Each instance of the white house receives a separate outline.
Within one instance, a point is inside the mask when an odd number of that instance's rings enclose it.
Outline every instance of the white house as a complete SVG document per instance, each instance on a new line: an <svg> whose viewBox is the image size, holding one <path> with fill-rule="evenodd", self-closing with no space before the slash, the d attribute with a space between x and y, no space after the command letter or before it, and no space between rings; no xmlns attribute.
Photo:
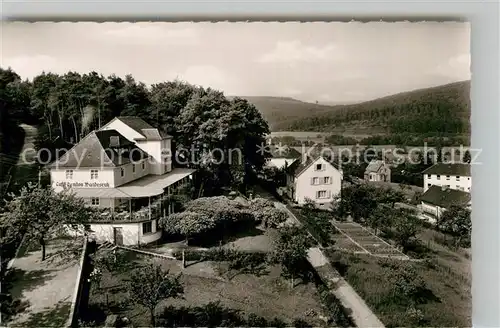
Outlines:
<svg viewBox="0 0 500 328"><path fill-rule="evenodd" d="M391 182L391 170L388 164L381 160L372 160L368 165L365 170L364 175L364 180L366 181L387 182Z"/></svg>
<svg viewBox="0 0 500 328"><path fill-rule="evenodd" d="M83 198L88 205L97 208L101 216L90 224L90 228L95 234L98 241L109 241L116 244L133 245L150 243L161 238L162 232L158 225L158 221L162 216L170 214L173 210L173 205L168 202L167 196L175 193L178 188L190 183L194 170L182 168L172 168L171 137L154 128L140 118L134 117L116 117L101 129L90 133L59 159L50 165L51 184L57 192L69 187L77 197Z"/></svg>
<svg viewBox="0 0 500 328"><path fill-rule="evenodd" d="M443 186L452 189L466 192L470 192L471 188L471 181L470 164L452 164L438 163L423 171L424 177L424 193L432 186Z"/></svg>
<svg viewBox="0 0 500 328"><path fill-rule="evenodd" d="M343 176L342 171L338 169L330 162L322 156L308 157L306 161L299 160L289 167L287 173L287 194L292 200L299 204L305 204L306 200L310 199L321 206L331 203L336 196L340 195Z"/></svg>

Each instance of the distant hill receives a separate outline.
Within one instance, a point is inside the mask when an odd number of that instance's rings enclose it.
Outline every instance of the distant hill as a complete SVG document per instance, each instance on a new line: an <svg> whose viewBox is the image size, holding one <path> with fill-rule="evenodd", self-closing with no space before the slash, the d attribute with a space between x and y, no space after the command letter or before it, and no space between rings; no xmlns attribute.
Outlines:
<svg viewBox="0 0 500 328"><path fill-rule="evenodd" d="M255 96L238 96L241 98L247 99L250 103L254 104L268 122L272 131L281 131L286 130L286 128L302 118L330 112L340 106L335 106L311 103L305 102L288 97Z"/></svg>
<svg viewBox="0 0 500 328"><path fill-rule="evenodd" d="M269 97L243 97L255 105L269 122L272 131L312 131L336 133L369 134L392 133L403 133L407 132L418 134L434 133L465 134L470 133L470 81L462 81L440 86L410 91L356 104L331 106L308 103L289 98Z"/></svg>

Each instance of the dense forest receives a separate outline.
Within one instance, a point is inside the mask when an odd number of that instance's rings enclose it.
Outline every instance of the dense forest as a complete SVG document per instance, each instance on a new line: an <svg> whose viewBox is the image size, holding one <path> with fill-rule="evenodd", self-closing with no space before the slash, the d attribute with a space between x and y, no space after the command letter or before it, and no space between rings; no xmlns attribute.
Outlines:
<svg viewBox="0 0 500 328"><path fill-rule="evenodd" d="M470 134L470 81L462 81L441 86L406 92L357 104L329 106L300 102L292 99L286 99L266 97L248 97L249 102L254 103L268 121L273 131L308 131L329 132L362 129L370 134L390 134L411 133L420 135L425 134Z"/></svg>
<svg viewBox="0 0 500 328"><path fill-rule="evenodd" d="M195 150L195 157L190 157L200 170L206 171L201 189L218 188L223 185L244 186L243 180L247 177L248 168L261 166L265 158L255 150L264 140L264 136L269 133L268 125L256 108L246 100L239 98L227 99L221 91L191 85L181 81L173 81L160 83L149 86L137 81L130 75L123 78L114 75L105 77L95 72L84 74L69 72L63 75L44 73L35 77L32 81L22 80L20 76L10 69L0 69L1 122L0 129L0 182L5 181L23 143L23 137L18 125L22 123L38 126L38 132L35 144L37 149L46 148L54 151L58 148L69 148L90 132L98 128L117 116L137 116L173 136L174 144L189 150ZM213 161L205 161L208 150L217 149L225 151L237 148L242 150L243 157L242 161L227 162L228 156L219 165L213 165ZM217 156L225 156L221 153Z"/></svg>

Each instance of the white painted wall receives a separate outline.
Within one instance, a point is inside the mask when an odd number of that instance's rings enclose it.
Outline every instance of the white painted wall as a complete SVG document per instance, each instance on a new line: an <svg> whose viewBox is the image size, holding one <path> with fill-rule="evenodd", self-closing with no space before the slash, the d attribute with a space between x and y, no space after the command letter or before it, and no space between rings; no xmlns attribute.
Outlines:
<svg viewBox="0 0 500 328"><path fill-rule="evenodd" d="M148 153L151 157L149 172L151 174L160 175L172 171L171 158L165 159L165 157L171 153L171 140L167 139L159 141L152 141L134 140L144 138L143 136L118 119L117 118L104 126L101 130L107 130L111 129L117 131L130 141L135 143L138 147Z"/></svg>
<svg viewBox="0 0 500 328"><path fill-rule="evenodd" d="M374 172L370 172L368 175L368 181L372 181L381 182L381 181L390 182L391 180L391 172L390 168L386 165L386 166L381 167L379 171L375 173ZM386 179L384 181L383 177L385 174Z"/></svg>
<svg viewBox="0 0 500 328"><path fill-rule="evenodd" d="M132 163L126 164L119 167L114 168L114 172L115 186L120 186L127 183L143 177L149 174L150 170L150 166L147 159L142 161L135 164L135 173L134 170L134 164ZM122 168L124 173L123 177L121 174ZM144 163L144 170L142 167L142 163Z"/></svg>
<svg viewBox="0 0 500 328"><path fill-rule="evenodd" d="M470 192L471 186L471 176L458 176L444 175L439 176L434 174L429 176L428 174L424 174L424 193L428 190L431 185L444 186L449 186L450 189L461 190L461 191Z"/></svg>
<svg viewBox="0 0 500 328"><path fill-rule="evenodd" d="M323 158L319 158L300 175L295 180L295 200L300 204L304 204L306 199L309 198L319 204L326 204L331 202L335 196L340 194L341 190L342 178L341 172L334 167ZM327 191L327 198L317 198L317 192L323 190ZM330 184L323 184L322 177L330 177ZM321 163L324 169L321 171L316 171L316 165ZM317 178L320 184L314 185L312 184L313 178Z"/></svg>
<svg viewBox="0 0 500 328"><path fill-rule="evenodd" d="M51 169L50 172L51 183L53 188L58 192L63 190L62 184L69 184L77 188L85 188L90 187L85 185L85 183L92 183L104 184L94 188L114 188L115 184L114 173L113 168L102 168L98 169L98 179L91 179L91 168L87 168L73 169L73 175L71 179L66 179L66 173L67 169L57 168L59 169ZM82 184L75 186L72 184ZM109 185L104 185L107 183Z"/></svg>
<svg viewBox="0 0 500 328"><path fill-rule="evenodd" d="M143 234L143 222L139 223L135 222L127 223L120 222L111 224L105 223L90 224L90 228L95 232L93 233L98 242L107 242L114 243L114 228L122 228L123 242L123 246L128 246L151 243L160 239L162 235L162 230L156 230L156 220L152 220L152 233ZM83 235L83 228L79 231L68 228L67 230L70 235Z"/></svg>

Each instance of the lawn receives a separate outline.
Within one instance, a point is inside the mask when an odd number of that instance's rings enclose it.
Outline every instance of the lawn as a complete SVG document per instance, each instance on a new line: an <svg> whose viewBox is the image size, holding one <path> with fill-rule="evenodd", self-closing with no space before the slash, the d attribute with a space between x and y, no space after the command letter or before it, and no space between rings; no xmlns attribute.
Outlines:
<svg viewBox="0 0 500 328"><path fill-rule="evenodd" d="M439 250L439 244L434 249L431 243L432 253L426 261L412 263L418 273L423 279L429 291L427 303L417 306L423 316L419 322L418 326L471 327L471 304L470 277L467 271L471 269L465 265L458 254L453 255L450 250ZM416 326L413 315L407 312L407 307L396 303L390 298L393 285L390 278L395 269L387 263L392 263L397 266L410 263L405 261L382 259L365 254L350 254L341 251L330 250L326 251L332 263L346 280L360 295L379 317L387 327Z"/></svg>
<svg viewBox="0 0 500 328"><path fill-rule="evenodd" d="M154 259L131 252L124 252L129 268L119 272L104 272L101 281L101 288L92 288L90 296L90 308L93 313L93 320L102 324L107 314L112 313L127 317L134 326L149 326L150 320L148 312L145 308L131 304L128 300L128 293L126 289L127 278L130 274L128 270L145 264L149 261L154 261L173 274L182 273L181 281L184 286L184 299L165 300L156 308L159 321L166 306L185 307L203 306L212 301L220 301L221 305L239 311L247 315L253 314L270 320L278 318L290 324L294 319L301 318L314 326L319 326L322 322L319 316L323 311L314 283L297 284L292 290L289 286L289 281L283 279L280 275L281 269L276 266L266 267L264 272L257 274L240 273L224 274L227 268L227 262L202 262L191 264L186 269L181 269L179 261Z"/></svg>

